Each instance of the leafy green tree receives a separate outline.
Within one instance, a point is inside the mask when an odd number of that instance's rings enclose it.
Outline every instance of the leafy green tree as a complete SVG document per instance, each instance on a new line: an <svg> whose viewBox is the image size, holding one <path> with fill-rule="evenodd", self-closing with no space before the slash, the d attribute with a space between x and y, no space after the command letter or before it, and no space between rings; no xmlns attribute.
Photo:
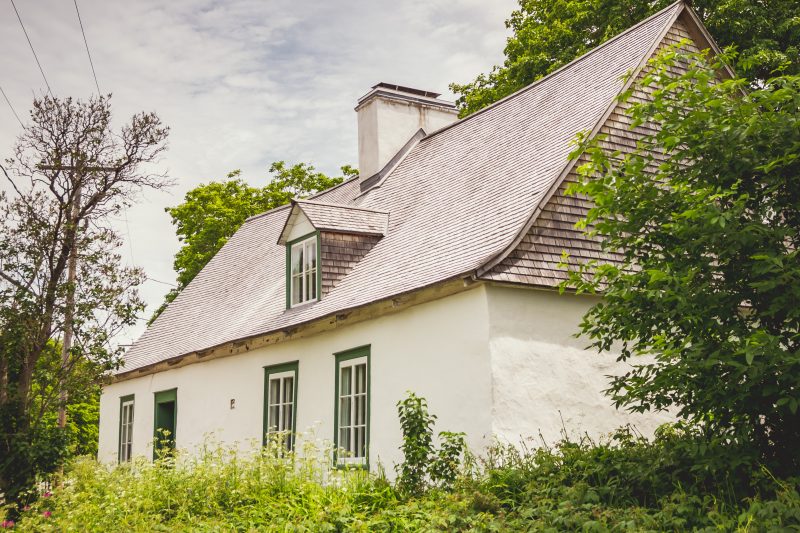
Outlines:
<svg viewBox="0 0 800 533"><path fill-rule="evenodd" d="M637 85L656 87L652 102L633 103L630 112L635 124L653 124L659 131L642 136L638 149L630 153L610 153L600 147L598 138L582 143L589 162L581 166L583 178L570 192L588 195L594 203L583 225L600 239L605 250L622 253L621 264L588 263L572 271L569 285L581 292L602 292L604 299L586 314L580 328L601 352L622 347L619 359L633 364L628 372L612 380L609 392L616 404L634 411L674 408L681 417L703 425L715 439L728 438L750 443L779 475L796 475L800 469L800 311L800 76L774 77L759 88L745 93L750 81L740 78L720 82L716 76L722 63L711 64L701 55L687 55L669 51L652 61L653 71ZM679 62L689 70L678 76L668 69Z"/></svg>
<svg viewBox="0 0 800 533"><path fill-rule="evenodd" d="M450 85L457 95L462 117L468 115L524 87L576 58L641 20L672 3L672 0L519 0L519 9L512 13L505 25L514 33L507 39L504 64L487 74L480 74L472 83ZM721 46L737 45L741 53L735 66L740 74L751 80L765 80L781 69L787 74L800 74L800 3L794 0L697 0L691 3L701 19Z"/></svg>
<svg viewBox="0 0 800 533"><path fill-rule="evenodd" d="M357 175L357 171L348 165L341 167L343 177L329 177L315 169L312 165L300 163L288 167L282 160L270 165L269 171L272 176L270 182L262 188L253 187L240 177L240 170L235 170L229 173L226 181L215 181L198 186L187 193L182 204L165 209L171 217L182 246L175 256L174 267L177 273L178 286L167 294L164 302L150 320L151 324L189 282L194 278L244 222L249 217L286 204L296 197L304 197L329 188Z"/></svg>
<svg viewBox="0 0 800 533"><path fill-rule="evenodd" d="M61 405L80 417L92 418L91 407L77 408L77 404L90 403L100 380L118 364L121 350L113 341L115 334L134 323L144 306L135 288L145 279L142 270L123 266L118 249L122 241L108 224L144 188L162 188L170 183L163 176L142 172L142 167L159 160L169 131L154 113L138 113L117 132L112 128L110 98L101 96L85 102L47 97L34 101L30 124L25 127L14 148L13 156L0 164L0 169L11 190L0 194L0 489L11 501L39 475L47 474L71 451L92 451L70 439L70 429L57 426L52 415ZM75 340L62 360L61 343L68 330ZM73 256L76 265L74 280L68 274Z"/></svg>
<svg viewBox="0 0 800 533"><path fill-rule="evenodd" d="M76 360L66 380L60 380L62 346L60 342L52 341L37 363L34 373L31 395L31 412L40 427L57 427L60 388L58 383L63 383L68 392L66 405L67 417L66 431L58 439L56 443L47 442L48 433L36 437L40 440L32 447L40 450L61 448L60 455L72 457L80 455L96 456L99 436L99 402L102 380L97 377L102 376L105 369L97 365L96 361L84 358Z"/></svg>

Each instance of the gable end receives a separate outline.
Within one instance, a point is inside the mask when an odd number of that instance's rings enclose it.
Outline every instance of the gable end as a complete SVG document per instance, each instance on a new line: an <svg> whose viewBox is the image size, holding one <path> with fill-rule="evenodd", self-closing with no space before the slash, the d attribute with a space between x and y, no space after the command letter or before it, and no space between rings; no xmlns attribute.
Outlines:
<svg viewBox="0 0 800 533"><path fill-rule="evenodd" d="M556 287L567 278L567 271L558 264L562 262L562 252L568 252L570 265L575 266L593 260L608 263L619 263L622 258L620 253L603 251L599 237L588 237L584 230L576 228L576 224L585 217L592 206L591 201L585 197L566 195L566 188L579 180L577 168L588 161L584 155L572 164L563 180L540 210L533 222L513 249L497 263L478 275L478 279L546 287ZM647 124L631 129L631 120L626 111L632 103L645 101L650 98L650 92L637 91L625 102L617 102L596 132L605 136L600 146L610 151L618 150L623 154L630 153L636 149L637 141L652 131ZM670 26L657 47L647 59L666 47L678 44L683 39L691 41L686 50L692 52L700 51L693 38L699 30L689 31L695 24L685 8L681 15ZM646 67L636 76L640 80L646 73ZM708 41L703 41L700 46L706 46Z"/></svg>

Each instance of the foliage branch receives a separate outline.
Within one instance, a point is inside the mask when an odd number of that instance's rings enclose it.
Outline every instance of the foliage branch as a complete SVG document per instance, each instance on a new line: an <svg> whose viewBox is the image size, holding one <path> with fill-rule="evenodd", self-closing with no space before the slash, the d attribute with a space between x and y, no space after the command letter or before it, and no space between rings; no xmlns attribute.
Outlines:
<svg viewBox="0 0 800 533"><path fill-rule="evenodd" d="M651 61L648 73L622 97L631 101L628 112L640 137L635 150L610 152L599 138L584 138L573 156L586 158L579 168L582 178L568 190L592 199L594 206L580 225L602 242L603 250L621 255L618 263L591 261L573 269L565 288L604 295L602 301L591 308L582 321L581 330L599 351L622 349L619 359L633 365L627 373L612 378L609 392L616 405L635 411L673 409L679 416L702 426L711 436L749 443L779 475L797 474L800 467L796 446L800 439L800 211L800 76L781 76L765 81L761 88L749 91L746 78L721 79L719 74L728 58L686 53L672 47ZM653 88L652 100L634 101L631 94Z"/></svg>

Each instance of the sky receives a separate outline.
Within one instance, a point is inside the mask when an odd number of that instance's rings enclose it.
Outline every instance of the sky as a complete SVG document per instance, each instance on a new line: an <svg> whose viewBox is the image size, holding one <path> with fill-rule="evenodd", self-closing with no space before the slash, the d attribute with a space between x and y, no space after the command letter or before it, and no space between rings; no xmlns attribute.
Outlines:
<svg viewBox="0 0 800 533"><path fill-rule="evenodd" d="M144 268L149 280L139 290L149 306L138 326L126 332L121 342L129 342L142 334L145 320L162 301L175 277L171 261L180 244L164 208L179 204L186 192L199 184L223 178L232 169L241 169L244 178L253 186L265 185L271 161L310 162L323 172L334 174L344 163L357 166L356 101L380 80L442 93L442 98L454 99L447 84L467 82L503 61L502 51L508 34L503 22L515 7L515 0L428 0L384 1L230 0L225 2L200 0L77 0L101 92L112 93L112 109L118 126L138 111L155 111L170 128L169 149L157 166L176 182L168 191L145 191L134 206L113 223L126 240L121 252L126 263ZM97 93L73 0L14 0L53 93L59 97L87 98ZM10 1L0 0L0 85L24 123L34 97L42 95L46 86ZM21 127L0 95L0 158L8 157Z"/></svg>

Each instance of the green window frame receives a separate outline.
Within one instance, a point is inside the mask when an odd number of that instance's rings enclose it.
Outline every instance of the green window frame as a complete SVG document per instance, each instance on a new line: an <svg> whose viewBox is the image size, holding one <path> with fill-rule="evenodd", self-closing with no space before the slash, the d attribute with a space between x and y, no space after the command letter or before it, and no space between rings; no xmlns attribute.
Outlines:
<svg viewBox="0 0 800 533"><path fill-rule="evenodd" d="M344 468L351 467L369 469L371 393L371 347L367 345L341 352L335 353L334 452L334 466Z"/></svg>
<svg viewBox="0 0 800 533"><path fill-rule="evenodd" d="M285 448L290 451L294 449L296 429L299 362L295 361L265 367L262 443L266 445L270 435L282 431L289 431L283 442Z"/></svg>
<svg viewBox="0 0 800 533"><path fill-rule="evenodd" d="M319 231L315 231L287 242L286 247L286 305L287 309L311 303L319 300L321 293L321 240ZM312 245L314 250L308 253Z"/></svg>
<svg viewBox="0 0 800 533"><path fill-rule="evenodd" d="M177 412L178 408L177 395L177 388L160 391L154 393L154 423L153 436L154 440L153 453L153 458L156 459L160 451L165 448L169 451L174 451L175 447L177 432ZM164 429L168 430L169 434L166 438L159 432Z"/></svg>
<svg viewBox="0 0 800 533"><path fill-rule="evenodd" d="M118 444L118 462L121 463L130 461L132 457L133 445L133 441L132 436L134 420L135 394L120 397L119 437Z"/></svg>

